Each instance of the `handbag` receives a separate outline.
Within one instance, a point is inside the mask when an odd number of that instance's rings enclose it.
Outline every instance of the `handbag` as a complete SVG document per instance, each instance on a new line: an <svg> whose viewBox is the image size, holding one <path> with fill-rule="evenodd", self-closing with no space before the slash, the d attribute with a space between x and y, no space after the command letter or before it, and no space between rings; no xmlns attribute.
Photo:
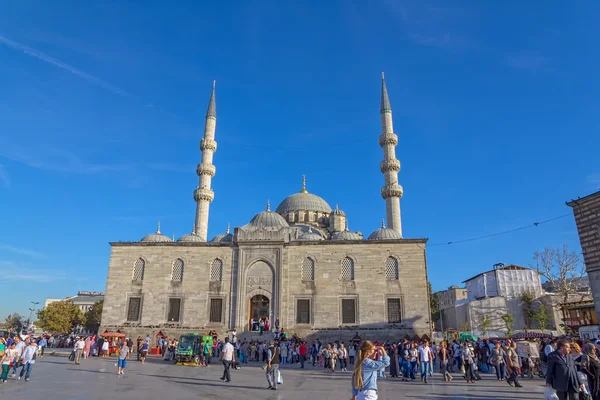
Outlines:
<svg viewBox="0 0 600 400"><path fill-rule="evenodd" d="M548 400L559 400L555 390L550 387L547 387L545 393L545 399Z"/></svg>

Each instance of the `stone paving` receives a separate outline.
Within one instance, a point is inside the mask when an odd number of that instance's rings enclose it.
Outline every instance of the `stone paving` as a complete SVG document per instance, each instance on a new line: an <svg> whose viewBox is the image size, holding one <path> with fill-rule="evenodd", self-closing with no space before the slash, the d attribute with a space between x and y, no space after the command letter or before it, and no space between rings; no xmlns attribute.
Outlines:
<svg viewBox="0 0 600 400"><path fill-rule="evenodd" d="M350 399L350 372L327 373L320 368L307 367L304 371L295 366L282 366L283 383L277 392L266 390L267 385L264 372L258 363L247 364L240 370L232 372L232 382L228 383L218 380L222 373L222 365L214 364L209 368L177 366L155 359L148 360L144 366L136 361L129 361L125 376L116 375L115 359L84 359L78 367L63 357L45 357L38 360L32 371L31 381L25 382L10 378L6 384L0 385L0 398L26 400L80 400L113 399L125 400L152 399L186 400L191 399L244 399L327 400ZM463 400L493 400L543 399L544 383L540 378L523 380L523 389L512 388L505 382L499 382L490 375L483 375L483 380L474 384L467 384L459 375L450 383L444 383L438 374L434 374L433 380L427 385L418 382L406 382L389 378L379 381L379 396L380 400L404 399Z"/></svg>

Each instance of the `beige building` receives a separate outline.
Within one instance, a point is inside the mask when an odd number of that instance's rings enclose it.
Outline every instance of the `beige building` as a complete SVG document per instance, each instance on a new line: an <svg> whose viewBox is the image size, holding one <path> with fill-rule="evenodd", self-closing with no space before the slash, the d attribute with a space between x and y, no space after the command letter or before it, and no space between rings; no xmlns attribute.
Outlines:
<svg viewBox="0 0 600 400"><path fill-rule="evenodd" d="M207 112L204 137L201 141L202 160L196 169L200 182L193 195L197 205L193 232L173 241L158 230L137 242L113 242L110 260L101 330L121 329L133 336L161 333L171 336L194 331L214 329L222 333L236 328L238 332L248 331L250 319L269 318L273 327L275 321L288 332L300 335L349 339L358 331L362 336L383 339L431 333L429 317L425 239L405 239L402 235L399 203L404 189L397 183L400 164L394 155L398 139L392 128L392 113L385 82L382 78L381 111L382 132L378 141L383 151L383 160L379 166L385 178L381 193L386 204L387 228L383 224L365 239L360 232L349 231L347 215L336 206L334 210L323 198L308 192L305 179L300 191L284 199L273 211L269 204L246 224L207 240L209 207L215 197L210 185L216 171L213 161L215 150L216 106L214 85Z"/></svg>
<svg viewBox="0 0 600 400"><path fill-rule="evenodd" d="M467 300L467 289L456 286L451 286L446 290L440 291L433 294L437 297L439 309L442 310L455 307L461 300Z"/></svg>
<svg viewBox="0 0 600 400"><path fill-rule="evenodd" d="M583 254L584 261L594 302L596 312L600 317L600 190L585 197L568 202L567 205L572 207L577 227Z"/></svg>

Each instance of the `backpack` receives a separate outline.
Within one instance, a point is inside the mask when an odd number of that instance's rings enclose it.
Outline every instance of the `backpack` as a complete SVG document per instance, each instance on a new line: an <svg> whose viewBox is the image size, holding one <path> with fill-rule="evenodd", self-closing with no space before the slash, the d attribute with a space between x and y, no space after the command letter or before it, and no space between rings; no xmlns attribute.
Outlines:
<svg viewBox="0 0 600 400"><path fill-rule="evenodd" d="M547 356L543 348L542 347L540 354L540 361L546 363L547 361Z"/></svg>

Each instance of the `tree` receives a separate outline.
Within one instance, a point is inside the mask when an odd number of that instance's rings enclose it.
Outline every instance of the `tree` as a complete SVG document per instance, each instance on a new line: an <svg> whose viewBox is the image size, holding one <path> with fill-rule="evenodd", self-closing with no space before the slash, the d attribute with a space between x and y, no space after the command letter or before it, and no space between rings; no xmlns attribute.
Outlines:
<svg viewBox="0 0 600 400"><path fill-rule="evenodd" d="M538 271L553 287L553 291L561 296L563 304L569 302L569 295L576 294L582 294L582 297L590 293L582 293L577 284L580 278L584 277L586 273L579 256L576 252L569 251L568 246L566 244L561 248L554 249L546 248L541 251L535 251L533 257L535 262L535 266Z"/></svg>
<svg viewBox="0 0 600 400"><path fill-rule="evenodd" d="M432 291L432 287L430 282L428 282L428 290L429 296L430 308L432 315L438 312L439 312L439 302L437 296L434 295Z"/></svg>
<svg viewBox="0 0 600 400"><path fill-rule="evenodd" d="M85 314L85 326L87 330L93 332L97 332L99 328L101 320L102 314L103 304L103 300L102 300L95 303Z"/></svg>
<svg viewBox="0 0 600 400"><path fill-rule="evenodd" d="M482 316L480 320L480 327L482 332L482 336L485 337L487 336L487 332L491 325L491 320L487 314L483 316Z"/></svg>
<svg viewBox="0 0 600 400"><path fill-rule="evenodd" d="M524 291L526 292L521 293L520 298L524 316L525 330L526 331L531 328L531 323L534 318L535 311L533 307L533 303L535 299L535 294L529 291Z"/></svg>
<svg viewBox="0 0 600 400"><path fill-rule="evenodd" d="M549 320L550 316L546 307L547 306L542 303L540 303L538 310L534 315L534 318L537 323L538 327L538 328L542 330L542 332L546 329L548 320Z"/></svg>
<svg viewBox="0 0 600 400"><path fill-rule="evenodd" d="M461 331L462 332L468 332L469 328L469 323L466 321L462 321L464 322L460 323L459 328Z"/></svg>
<svg viewBox="0 0 600 400"><path fill-rule="evenodd" d="M23 317L19 315L21 314L15 313L12 314L8 316L7 316L4 322L4 326L6 329L16 333L21 333L22 330L24 326L24 322Z"/></svg>
<svg viewBox="0 0 600 400"><path fill-rule="evenodd" d="M39 325L42 329L53 334L58 333L71 333L76 327L85 323L85 318L79 307L74 304L70 301L57 301L49 304L37 313Z"/></svg>
<svg viewBox="0 0 600 400"><path fill-rule="evenodd" d="M507 329L507 334L509 337L512 333L512 323L514 322L514 318L511 314L507 313L508 314L505 314L501 317L504 322Z"/></svg>

